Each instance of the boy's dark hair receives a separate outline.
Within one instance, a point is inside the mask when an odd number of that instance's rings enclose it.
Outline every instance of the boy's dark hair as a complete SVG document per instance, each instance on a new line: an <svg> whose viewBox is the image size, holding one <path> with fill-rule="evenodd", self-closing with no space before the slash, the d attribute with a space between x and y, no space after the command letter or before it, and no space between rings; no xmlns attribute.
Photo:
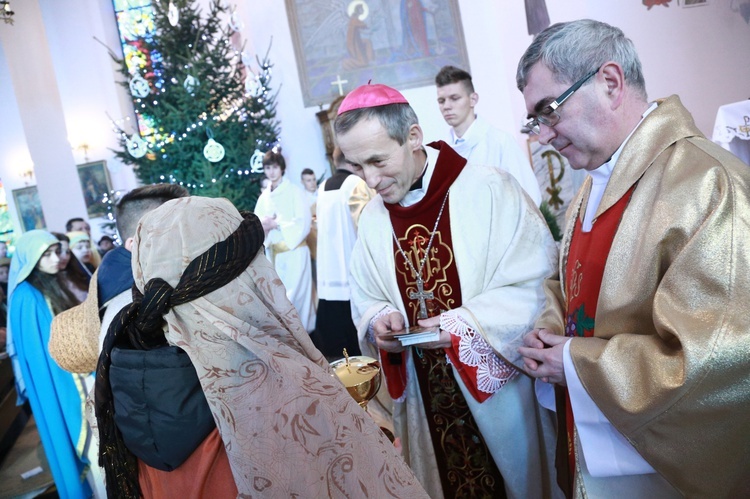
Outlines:
<svg viewBox="0 0 750 499"><path fill-rule="evenodd" d="M471 75L466 71L456 67L448 65L443 67L438 73L435 78L436 87L441 87L455 83L462 82L469 94L475 93Z"/></svg>
<svg viewBox="0 0 750 499"><path fill-rule="evenodd" d="M123 242L127 239L134 236L138 222L144 214L171 200L189 196L188 190L179 185L162 183L139 187L130 191L120 199L115 208L116 223L117 229Z"/></svg>
<svg viewBox="0 0 750 499"><path fill-rule="evenodd" d="M315 175L315 173L312 169L308 168L302 169L301 176L306 175Z"/></svg>
<svg viewBox="0 0 750 499"><path fill-rule="evenodd" d="M66 223L66 232L71 232L72 230L73 224L76 222L84 222L86 221L82 218L78 217L77 218L73 218L69 219Z"/></svg>
<svg viewBox="0 0 750 499"><path fill-rule="evenodd" d="M264 167L270 164L275 164L279 166L282 171L282 176L285 172L286 166L284 158L280 152L275 152L274 150L270 150L266 152L263 158L262 163Z"/></svg>

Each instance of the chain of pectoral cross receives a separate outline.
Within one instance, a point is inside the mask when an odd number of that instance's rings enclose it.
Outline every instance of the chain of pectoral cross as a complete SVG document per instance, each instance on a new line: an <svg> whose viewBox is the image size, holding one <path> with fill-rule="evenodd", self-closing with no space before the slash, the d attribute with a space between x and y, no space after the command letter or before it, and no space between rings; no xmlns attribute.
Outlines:
<svg viewBox="0 0 750 499"><path fill-rule="evenodd" d="M422 274L425 264L428 258L429 252L432 246L434 237L436 232L446 204L450 190L449 188L444 198L426 248L425 248L423 257L420 262L419 270L416 269L402 247L392 225L392 233L398 249L408 265L416 279L417 292L413 292L409 294L410 300L419 300L419 311L417 317L419 319L424 319L428 318L425 300L431 300L435 298L433 292L424 292L424 280Z"/></svg>

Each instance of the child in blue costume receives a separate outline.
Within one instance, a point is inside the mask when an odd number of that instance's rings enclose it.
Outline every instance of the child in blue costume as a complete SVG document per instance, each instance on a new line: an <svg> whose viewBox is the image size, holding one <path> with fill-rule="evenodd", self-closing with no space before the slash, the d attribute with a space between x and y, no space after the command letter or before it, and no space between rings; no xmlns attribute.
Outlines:
<svg viewBox="0 0 750 499"><path fill-rule="evenodd" d="M33 230L26 233L18 240L10 269L8 296L8 350L13 364L19 405L29 400L49 465L59 494L61 498L90 498L93 492L85 479L89 465L83 457L90 430L83 416L83 406L85 399L81 377L62 370L50 356L47 346L49 339L51 322L54 315L78 303L67 290L60 286L57 277L60 245L56 237L46 231Z"/></svg>

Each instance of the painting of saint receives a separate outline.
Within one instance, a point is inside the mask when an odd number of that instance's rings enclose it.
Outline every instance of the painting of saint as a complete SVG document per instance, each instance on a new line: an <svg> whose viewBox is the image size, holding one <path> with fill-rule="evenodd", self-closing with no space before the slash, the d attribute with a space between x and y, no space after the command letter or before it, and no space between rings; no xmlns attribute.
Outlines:
<svg viewBox="0 0 750 499"><path fill-rule="evenodd" d="M468 61L457 0L286 0L287 13L293 38L305 106L316 106L332 102L339 94L338 86L333 84L334 80L347 79L343 93L369 81L391 85L401 90L434 84L434 77L441 67L449 64L469 69Z"/></svg>

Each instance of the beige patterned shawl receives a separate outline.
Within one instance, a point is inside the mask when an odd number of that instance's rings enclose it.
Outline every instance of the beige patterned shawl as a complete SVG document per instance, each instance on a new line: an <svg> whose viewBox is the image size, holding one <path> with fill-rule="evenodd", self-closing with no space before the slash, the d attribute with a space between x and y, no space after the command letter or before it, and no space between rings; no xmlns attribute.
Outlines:
<svg viewBox="0 0 750 499"><path fill-rule="evenodd" d="M224 443L240 496L251 497L428 497L411 471L370 417L354 402L331 372L327 363L313 345L286 295L282 283L261 249L246 271L227 285L194 301L174 307L165 316L168 342L186 351L194 364ZM214 244L227 238L240 224L242 217L228 200L191 197L171 201L143 217L138 227L133 250L133 270L137 287L142 291L148 280L159 276L174 287L190 261Z"/></svg>

